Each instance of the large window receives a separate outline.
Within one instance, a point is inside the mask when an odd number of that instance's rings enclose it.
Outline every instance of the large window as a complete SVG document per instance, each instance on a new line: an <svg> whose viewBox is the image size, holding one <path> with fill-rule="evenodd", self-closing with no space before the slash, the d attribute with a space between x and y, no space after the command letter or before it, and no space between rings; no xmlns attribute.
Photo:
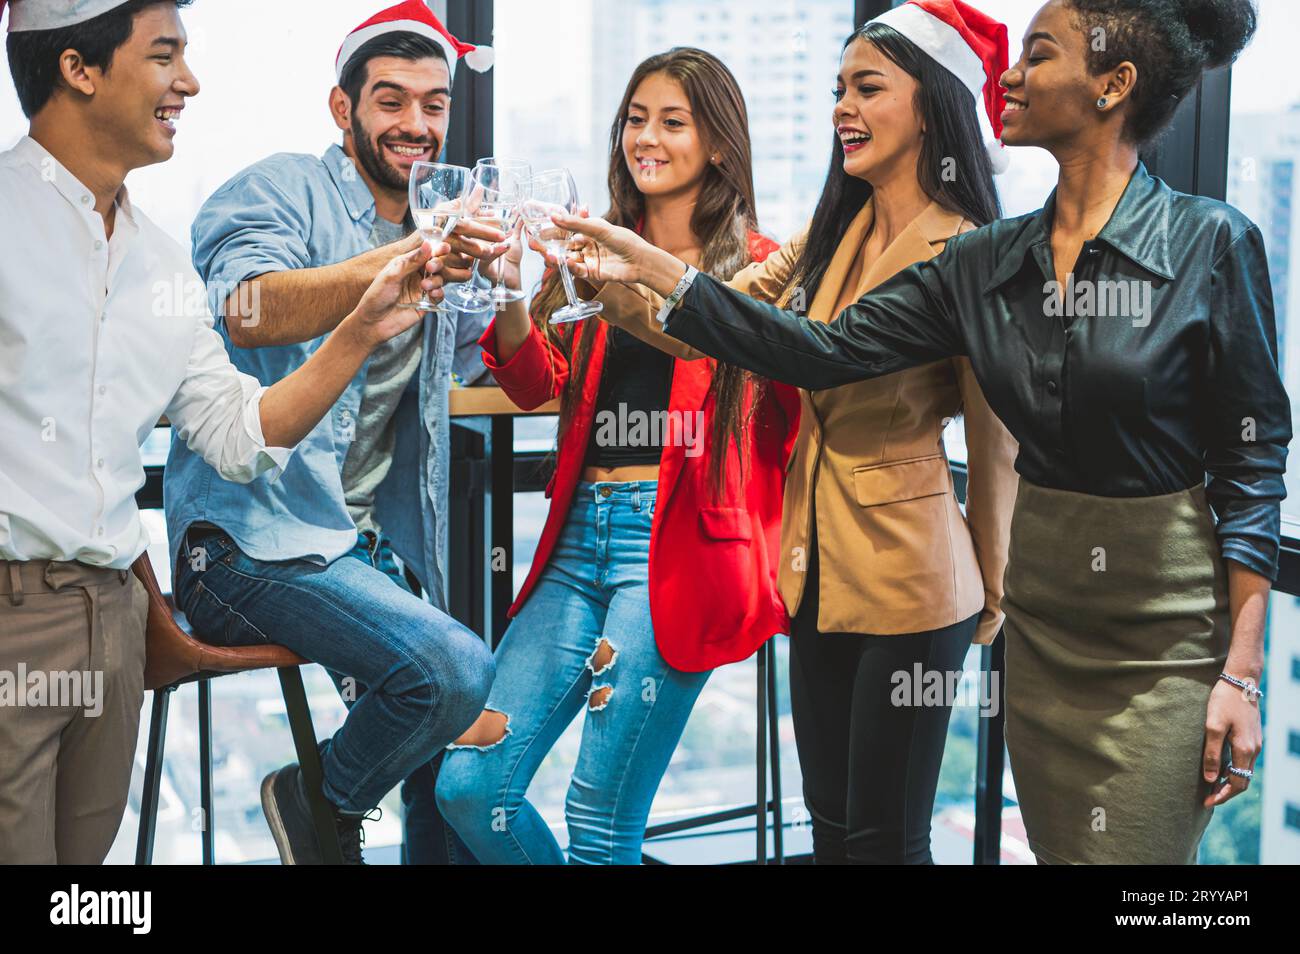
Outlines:
<svg viewBox="0 0 1300 954"><path fill-rule="evenodd" d="M778 241L784 241L810 217L826 173L832 136L830 113L840 48L853 27L851 1L767 2L758 17L753 4L739 1L643 0L612 2L577 0L558 17L554 7L521 0L498 0L494 9L494 152L531 159L535 168L566 166L573 172L584 200L598 214L608 206L606 184L611 126L631 71L645 57L681 45L698 46L720 57L733 72L744 91L750 118L760 228ZM682 815L754 800L756 670L751 660L716 671L703 691L656 800L652 824ZM582 727L578 718L545 761L529 794L563 840L563 800ZM778 654L784 794L796 826L788 837L787 851L806 852L809 847L785 687L786 641L779 641ZM536 541L520 540L519 521L538 525L547 501L521 497L516 500L516 558L520 572ZM533 448L554 438L554 421L527 421L519 423L516 446ZM726 860L753 855L752 837L720 841ZM538 71L538 49L562 50L565 69ZM679 846L668 844L649 848L667 858L681 858ZM540 263L533 259L529 285L540 277Z"/></svg>
<svg viewBox="0 0 1300 954"><path fill-rule="evenodd" d="M1291 65L1291 44L1300 29L1300 6L1285 0L1260 0L1260 27L1256 38L1233 67L1229 151L1228 200L1258 224L1265 238L1277 322L1280 362L1294 410L1300 400L1300 291L1300 202L1296 201L1300 180L1300 76ZM1300 464L1293 453L1287 479L1289 497L1283 506L1287 515L1300 522Z"/></svg>
<svg viewBox="0 0 1300 954"><path fill-rule="evenodd" d="M645 57L674 46L693 45L715 53L732 69L745 95L750 116L760 225L776 241L785 241L810 218L826 174L832 131L832 90L843 43L852 30L852 4L837 0L765 3L763 17L755 17L752 4L731 0L706 4L693 0L582 1L562 19L550 8L521 0L497 0L494 10L495 81L494 152L529 158L538 166L569 166L593 212L605 209L610 127L632 69ZM755 664L749 661L717 671L703 692L655 804L655 822L683 813L753 800ZM978 706L958 706L952 718L935 809L934 854L940 863L970 863L972 847ZM1039 209L1056 181L1056 162L1041 149L1015 150L1010 171L996 180L1007 215ZM531 793L540 810L562 833L563 799L580 731L579 719L546 760ZM808 841L787 699L780 701L787 817L797 822L787 850L807 851ZM983 7L1009 24L1013 59L1039 0L988 0ZM516 574L521 575L535 542L521 536L520 521L539 526L546 500L516 500ZM1003 859L1032 862L1013 801L1009 803ZM516 448L536 449L554 439L554 422L531 420L518 425ZM539 76L529 50L552 46L565 52L566 69ZM952 459L967 458L960 418L944 436ZM965 665L972 679L980 667L980 650L973 648ZM785 691L785 640L779 640L781 687ZM741 851L752 851L751 841L743 841Z"/></svg>
<svg viewBox="0 0 1300 954"><path fill-rule="evenodd" d="M718 56L734 73L745 95L750 119L759 222L762 230L782 242L810 217L825 176L833 132L829 116L840 48L852 29L853 4L844 0L767 0L757 16L754 4L736 0L704 3L694 0L574 0L559 16L555 7L522 0L498 0L494 7L495 84L494 149L502 155L528 157L536 167L566 166L573 172L581 194L594 213L605 211L610 129L633 67L648 56L676 46L697 46ZM565 68L538 71L538 50L560 51Z"/></svg>
<svg viewBox="0 0 1300 954"><path fill-rule="evenodd" d="M1272 284L1282 374L1292 400L1293 418L1300 399L1300 202L1300 76L1293 67L1293 40L1300 32L1300 6L1289 0L1259 0L1260 26L1256 38L1232 69L1227 201L1249 216L1263 232ZM1266 648L1265 741L1261 767L1248 795L1237 798L1217 814L1205 841L1213 860L1294 863L1300 860L1300 753L1290 741L1300 730L1300 680L1295 661L1300 659L1300 598L1276 592L1272 598ZM1287 476L1288 499L1283 503L1285 533L1300 535L1300 461L1293 444Z"/></svg>

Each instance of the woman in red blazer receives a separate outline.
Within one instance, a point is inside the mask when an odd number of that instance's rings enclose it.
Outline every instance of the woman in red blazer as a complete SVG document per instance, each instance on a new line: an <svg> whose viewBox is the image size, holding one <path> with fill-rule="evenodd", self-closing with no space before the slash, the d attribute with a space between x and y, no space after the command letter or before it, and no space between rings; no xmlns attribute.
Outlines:
<svg viewBox="0 0 1300 954"><path fill-rule="evenodd" d="M497 652L497 676L483 716L448 752L438 777L438 804L449 822L483 863L564 863L565 854L524 793L545 755L578 712L586 710L581 746L566 802L570 863L640 863L642 837L654 794L711 668L745 658L789 624L776 584L784 472L798 421L798 392L715 362L673 357L625 328L648 328L661 303L651 292L613 284L579 290L604 304L603 320L551 326L549 316L566 299L556 275L547 273L528 313L520 303L505 308L481 339L485 362L514 402L527 411L559 396L561 404L557 467L547 493L552 502L533 565L510 614L513 619ZM777 247L756 232L748 123L743 97L728 68L704 51L679 47L641 63L629 83L611 135L611 216L676 249L703 270L725 278ZM518 286L518 243L505 258L506 279Z"/></svg>

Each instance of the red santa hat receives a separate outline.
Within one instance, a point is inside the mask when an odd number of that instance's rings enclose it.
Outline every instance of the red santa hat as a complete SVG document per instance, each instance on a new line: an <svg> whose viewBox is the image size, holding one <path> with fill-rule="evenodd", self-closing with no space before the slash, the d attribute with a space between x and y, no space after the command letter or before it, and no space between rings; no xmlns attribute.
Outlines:
<svg viewBox="0 0 1300 954"><path fill-rule="evenodd" d="M981 126L987 137L986 145L995 173L1005 172L1010 160L1000 140L1002 127L1001 116L1005 105L1000 78L1008 67L1008 31L1005 25L961 0L909 0L870 21L889 26L912 42L962 81L976 98Z"/></svg>
<svg viewBox="0 0 1300 954"><path fill-rule="evenodd" d="M336 77L341 80L344 69L349 61L365 43L381 35L396 32L411 32L430 39L441 47L453 72L457 60L462 57L471 70L482 73L493 65L494 53L491 47L464 43L454 37L421 0L405 0L382 11L355 28L344 41L336 59Z"/></svg>
<svg viewBox="0 0 1300 954"><path fill-rule="evenodd" d="M123 4L127 0L14 0L9 6L9 32L41 31L71 26L90 20ZM0 17L2 19L7 0L0 0Z"/></svg>

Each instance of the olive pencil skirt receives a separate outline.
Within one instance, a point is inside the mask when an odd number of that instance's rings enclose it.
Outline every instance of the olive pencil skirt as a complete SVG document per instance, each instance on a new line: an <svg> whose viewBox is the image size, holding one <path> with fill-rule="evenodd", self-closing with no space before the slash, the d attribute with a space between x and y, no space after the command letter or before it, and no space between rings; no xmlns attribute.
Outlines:
<svg viewBox="0 0 1300 954"><path fill-rule="evenodd" d="M1109 498L1043 488L1022 479L1013 518L1003 608L1006 614L1006 737L1017 795L1031 848L1041 860L1051 863L1192 864L1212 811L1201 804L1211 789L1201 775L1206 710L1210 694L1226 657L1229 635L1227 580L1203 486L1147 498Z"/></svg>

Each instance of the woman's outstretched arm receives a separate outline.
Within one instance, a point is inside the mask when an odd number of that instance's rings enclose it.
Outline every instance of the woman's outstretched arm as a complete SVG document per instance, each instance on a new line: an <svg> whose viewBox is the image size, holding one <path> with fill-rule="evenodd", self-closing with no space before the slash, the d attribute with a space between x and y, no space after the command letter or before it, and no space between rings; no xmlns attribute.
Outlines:
<svg viewBox="0 0 1300 954"><path fill-rule="evenodd" d="M813 390L839 386L966 353L950 286L964 236L951 240L942 255L904 270L841 312L836 321L821 323L755 300L706 275L696 274L687 292L665 319L664 332L708 355L778 381ZM578 235L570 265L576 274L601 280L640 283L667 298L687 272L686 264L650 244L630 230L617 227L597 218L557 217L555 221Z"/></svg>
<svg viewBox="0 0 1300 954"><path fill-rule="evenodd" d="M776 380L811 390L825 389L872 378L964 353L964 344L942 298L936 276L921 263L902 272L842 311L834 322L822 323L748 297L707 276L697 276L678 306L666 317L664 332L707 354Z"/></svg>

